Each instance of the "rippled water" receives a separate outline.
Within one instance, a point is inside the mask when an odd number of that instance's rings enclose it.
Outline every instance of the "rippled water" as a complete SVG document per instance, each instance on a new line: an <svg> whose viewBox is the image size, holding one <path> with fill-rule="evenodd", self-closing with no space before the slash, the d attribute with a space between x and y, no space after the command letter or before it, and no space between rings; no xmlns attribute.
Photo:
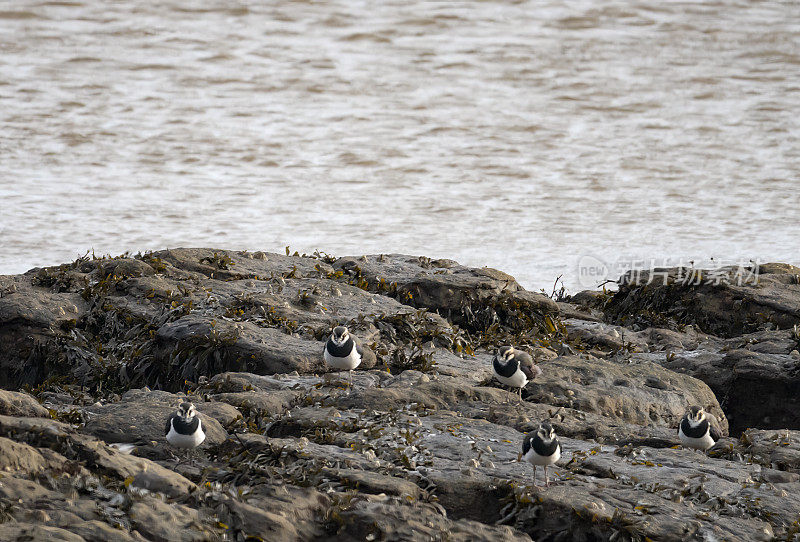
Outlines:
<svg viewBox="0 0 800 542"><path fill-rule="evenodd" d="M682 3L651 0L644 2L576 1L431 2L287 1L240 3L229 1L22 1L0 3L0 273L70 260L91 247L101 254L181 246L210 246L256 250L319 249L336 254L406 252L496 267L514 274L528 287L546 287L562 272L569 289L578 289L578 260L587 253L609 263L628 258L753 258L799 262L800 184L800 4L794 1Z"/></svg>

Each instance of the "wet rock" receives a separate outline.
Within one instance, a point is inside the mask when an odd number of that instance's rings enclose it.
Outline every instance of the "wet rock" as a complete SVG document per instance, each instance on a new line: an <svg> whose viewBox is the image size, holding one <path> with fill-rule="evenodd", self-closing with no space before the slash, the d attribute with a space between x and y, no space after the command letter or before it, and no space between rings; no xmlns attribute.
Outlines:
<svg viewBox="0 0 800 542"><path fill-rule="evenodd" d="M568 338L573 345L581 346L586 349L598 347L612 353L620 352L623 348L629 351L637 351L647 350L647 341L641 338L638 333L632 332L620 326L611 326L605 323L573 319L567 319L563 321L567 330Z"/></svg>
<svg viewBox="0 0 800 542"><path fill-rule="evenodd" d="M330 476L338 478L342 484L346 486L364 493L392 495L409 499L419 499L423 494L422 489L416 484L407 480L378 473L364 470L350 469L338 469L329 471Z"/></svg>
<svg viewBox="0 0 800 542"><path fill-rule="evenodd" d="M797 390L800 383L800 365L789 354L765 353L761 347L767 342L775 345L778 341L757 341L744 344L710 338L701 342L695 350L683 350L676 348L660 355L646 356L651 360L658 362L670 370L687 374L706 382L718 398L730 421L732 434L738 434L750 427L773 428L800 428Z"/></svg>
<svg viewBox="0 0 800 542"><path fill-rule="evenodd" d="M319 520L326 513L328 499L317 491L298 488L283 489L284 498L277 498L276 488L265 485L258 494L251 495L246 502L228 497L221 497L215 511L231 532L260 537L265 540L310 540L319 539L325 531Z"/></svg>
<svg viewBox="0 0 800 542"><path fill-rule="evenodd" d="M29 472L33 474L44 469L47 464L47 460L34 448L25 444L15 442L6 438L0 437L0 470L21 470Z"/></svg>
<svg viewBox="0 0 800 542"><path fill-rule="evenodd" d="M85 307L85 303L79 294L70 292L56 293L44 290L31 284L32 277L24 277L14 282L14 292L0 296L0 344L4 345L0 350L0 384L4 387L16 387L23 383L34 384L43 380L58 366L59 360L55 359L57 352L47 346L66 334L76 322Z"/></svg>
<svg viewBox="0 0 800 542"><path fill-rule="evenodd" d="M212 535L209 529L205 528L203 520L197 510L175 503L167 503L154 499L150 499L146 501L134 502L131 506L128 514L130 518L132 527L148 540L160 542L191 542L208 540Z"/></svg>
<svg viewBox="0 0 800 542"><path fill-rule="evenodd" d="M519 541L528 541L530 537L508 526L494 526L468 520L453 520L446 518L433 504L417 503L410 505L401 505L389 498L380 500L360 499L340 514L342 525L336 535L355 540L403 540L426 539L432 540L443 539L482 541L504 540Z"/></svg>
<svg viewBox="0 0 800 542"><path fill-rule="evenodd" d="M473 312L486 308L503 312L503 306L507 304L515 310L545 314L558 314L558 304L545 295L524 290L512 276L491 268L468 268L450 260L431 260L427 258L392 254L394 255L365 256L361 258L340 258L333 266L352 276L364 280L366 286L380 290L389 289L394 285L394 295L405 303L435 311L460 324L470 325L471 315L463 311L468 307Z"/></svg>
<svg viewBox="0 0 800 542"><path fill-rule="evenodd" d="M155 274L154 268L143 261L129 258L117 258L119 259L104 260L100 266L101 273L105 276L130 277L134 277L151 276Z"/></svg>
<svg viewBox="0 0 800 542"><path fill-rule="evenodd" d="M266 279L291 275L301 277L318 277L331 267L320 260L260 252L260 258L251 258L249 253L219 249L199 248L177 248L150 253L150 259L156 259L177 269L200 273L209 277L223 280Z"/></svg>

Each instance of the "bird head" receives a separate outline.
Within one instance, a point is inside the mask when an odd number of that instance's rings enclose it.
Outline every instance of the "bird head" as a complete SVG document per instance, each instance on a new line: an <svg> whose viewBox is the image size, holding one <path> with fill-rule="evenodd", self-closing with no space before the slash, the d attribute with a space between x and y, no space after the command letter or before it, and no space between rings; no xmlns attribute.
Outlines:
<svg viewBox="0 0 800 542"><path fill-rule="evenodd" d="M497 357L502 363L507 363L514 358L515 352L513 346L503 346L498 349L497 353Z"/></svg>
<svg viewBox="0 0 800 542"><path fill-rule="evenodd" d="M349 337L349 333L348 329L344 326L337 326L332 329L331 339L336 346L341 346L345 344Z"/></svg>
<svg viewBox="0 0 800 542"><path fill-rule="evenodd" d="M177 411L178 416L188 422L192 420L197 414L195 407L191 402L182 402Z"/></svg>
<svg viewBox="0 0 800 542"><path fill-rule="evenodd" d="M695 424L695 425L700 423L706 419L706 413L702 407L696 406L691 406L687 413L687 417L691 423Z"/></svg>
<svg viewBox="0 0 800 542"><path fill-rule="evenodd" d="M537 429L537 436L542 440L546 442L552 441L556 436L554 428L547 422L542 422Z"/></svg>

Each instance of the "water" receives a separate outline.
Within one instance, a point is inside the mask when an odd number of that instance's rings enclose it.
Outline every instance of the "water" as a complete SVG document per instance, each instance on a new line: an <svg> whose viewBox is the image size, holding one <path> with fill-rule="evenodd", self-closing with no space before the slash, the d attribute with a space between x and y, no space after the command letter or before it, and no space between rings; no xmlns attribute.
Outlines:
<svg viewBox="0 0 800 542"><path fill-rule="evenodd" d="M578 262L588 255L610 265L638 258L731 260L745 258L800 263L797 241L800 218L800 76L800 4L792 1L682 3L661 1L398 2L316 1L237 3L227 0L104 3L98 0L38 2L21 0L0 4L0 274L71 260L91 247L101 254L185 246L282 251L285 244L304 252L319 249L338 255L400 251L501 268L531 288L549 288L558 274L571 291L583 287Z"/></svg>

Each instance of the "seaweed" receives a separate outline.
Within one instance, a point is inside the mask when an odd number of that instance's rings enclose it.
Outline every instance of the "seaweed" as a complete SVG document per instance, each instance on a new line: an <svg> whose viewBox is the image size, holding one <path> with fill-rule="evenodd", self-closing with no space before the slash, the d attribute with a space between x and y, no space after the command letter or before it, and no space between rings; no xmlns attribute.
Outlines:
<svg viewBox="0 0 800 542"><path fill-rule="evenodd" d="M221 254L216 252L215 251L211 257L205 257L200 259L200 263L205 263L210 265L220 270L228 270L232 267L236 265L236 263L228 254L224 253Z"/></svg>
<svg viewBox="0 0 800 542"><path fill-rule="evenodd" d="M143 253L138 253L134 258L142 261L146 263L152 267L156 273L163 273L166 269L166 265L161 258L153 255L153 252L149 251Z"/></svg>

